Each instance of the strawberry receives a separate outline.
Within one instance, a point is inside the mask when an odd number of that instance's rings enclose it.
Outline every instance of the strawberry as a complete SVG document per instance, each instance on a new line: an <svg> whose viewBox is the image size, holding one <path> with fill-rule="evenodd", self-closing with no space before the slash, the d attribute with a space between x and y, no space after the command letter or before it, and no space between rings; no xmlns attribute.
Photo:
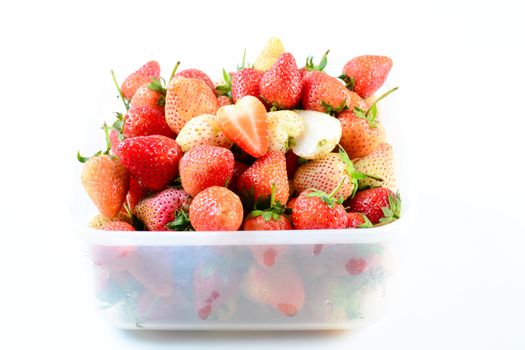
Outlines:
<svg viewBox="0 0 525 350"><path fill-rule="evenodd" d="M165 97L165 91L157 80L153 83L149 83L138 88L130 102L130 108L144 106L148 106L155 109L164 115ZM153 85L156 88L152 88Z"/></svg>
<svg viewBox="0 0 525 350"><path fill-rule="evenodd" d="M236 160L234 162L234 166L232 178L228 186L228 188L233 190L237 188L237 183L238 179L249 167L250 166L246 164Z"/></svg>
<svg viewBox="0 0 525 350"><path fill-rule="evenodd" d="M327 114L315 111L307 111L297 110L296 112L302 117L304 124L304 130L299 136L295 137L294 142L291 146L293 152L300 157L307 159L316 159L324 156L330 153L338 143L341 137L342 130L341 125L338 119L334 118Z"/></svg>
<svg viewBox="0 0 525 350"><path fill-rule="evenodd" d="M304 164L297 169L293 181L295 189L299 192L312 188L328 193L339 187L338 191L333 195L338 198L342 197L343 201L357 191L358 183L358 179L366 178L366 175L356 170L353 164L346 154L343 149L339 149L339 153L331 153L321 158L316 159Z"/></svg>
<svg viewBox="0 0 525 350"><path fill-rule="evenodd" d="M395 175L393 153L392 146L386 143L383 143L378 145L374 151L368 155L355 161L355 167L358 171L379 177L384 181L380 182L371 178L359 179L359 188L377 187L380 186L385 187L393 191L397 190Z"/></svg>
<svg viewBox="0 0 525 350"><path fill-rule="evenodd" d="M102 215L103 214L98 214L89 221L88 227L96 229L100 229L105 225L110 222L115 221L124 221L128 222L129 220L129 216L120 212L115 218L111 219Z"/></svg>
<svg viewBox="0 0 525 350"><path fill-rule="evenodd" d="M242 204L238 196L233 192L224 187L216 186L212 186L198 193L194 198L190 206L189 212L189 216L191 224L196 231L235 231L239 229L242 224L243 218L243 209Z"/></svg>
<svg viewBox="0 0 525 350"><path fill-rule="evenodd" d="M212 186L226 186L230 182L233 175L234 163L234 157L231 151L225 148L207 145L200 145L192 148L184 154L179 163L179 171L183 188L190 196L194 196L201 191Z"/></svg>
<svg viewBox="0 0 525 350"><path fill-rule="evenodd" d="M372 224L387 223L395 220L400 217L401 205L401 200L399 194L395 194L387 188L379 187L357 192L355 196L349 201L349 207L352 212L358 212L366 215Z"/></svg>
<svg viewBox="0 0 525 350"><path fill-rule="evenodd" d="M240 99L245 96L250 96L259 97L260 93L259 87L260 83L263 73L253 68L245 68L240 71L235 73L232 78L231 83L231 95L234 102L236 102Z"/></svg>
<svg viewBox="0 0 525 350"><path fill-rule="evenodd" d="M341 204L342 200L336 200L333 196L341 186L338 186L332 193L328 194L324 192L316 190L306 190L299 195L294 203L292 210L292 219L295 229L335 229L347 227L348 217L344 208ZM343 184L341 180L340 185Z"/></svg>
<svg viewBox="0 0 525 350"><path fill-rule="evenodd" d="M187 69L179 72L174 75L177 76L182 76L180 77L199 79L206 83L210 88L213 92L215 94L216 92L214 83L212 81L208 75L202 71L197 69Z"/></svg>
<svg viewBox="0 0 525 350"><path fill-rule="evenodd" d="M202 114L215 114L218 108L218 104L216 96L207 84L203 80L178 76L170 81L167 88L165 110L166 121L170 127L175 133L179 133L185 124L191 119Z"/></svg>
<svg viewBox="0 0 525 350"><path fill-rule="evenodd" d="M332 115L336 115L345 110L353 108L356 102L360 108L366 108L365 102L361 99L358 100L350 94L349 90L337 79L319 71L311 71L305 75L302 81L303 86L301 98L302 106L305 110L313 110L326 113Z"/></svg>
<svg viewBox="0 0 525 350"><path fill-rule="evenodd" d="M155 61L150 61L144 65L125 79L121 86L121 90L123 95L127 100L131 100L136 91L142 86L151 82L152 79L160 79L160 65Z"/></svg>
<svg viewBox="0 0 525 350"><path fill-rule="evenodd" d="M347 84L350 90L352 90L359 94L361 97L366 98L374 94L384 83L392 66L392 61L389 57L383 56L366 55L355 57L346 63L343 69L343 74L341 77Z"/></svg>
<svg viewBox="0 0 525 350"><path fill-rule="evenodd" d="M295 59L291 53L283 53L278 59L272 67L267 71L263 75L260 82L260 92L262 99L274 108L281 109L290 109L294 107L298 104L301 97L301 76L297 67Z"/></svg>
<svg viewBox="0 0 525 350"><path fill-rule="evenodd" d="M229 148L231 147L232 143L219 128L216 116L211 114L204 114L193 118L186 123L177 136L176 141L181 147L184 152L185 152L192 148L199 145L208 145Z"/></svg>
<svg viewBox="0 0 525 350"><path fill-rule="evenodd" d="M373 226L366 215L359 213L351 212L347 212L348 218L348 223L347 228L359 228L371 227Z"/></svg>
<svg viewBox="0 0 525 350"><path fill-rule="evenodd" d="M120 141L121 136L117 130L111 129L109 132L109 136L111 147L111 151L114 155L118 156L118 147L121 141L121 139Z"/></svg>
<svg viewBox="0 0 525 350"><path fill-rule="evenodd" d="M101 227L101 230L112 231L135 231L135 229L132 225L127 222L123 221L110 221Z"/></svg>
<svg viewBox="0 0 525 350"><path fill-rule="evenodd" d="M223 106L229 105L233 104L232 100L227 96L223 95L217 97L218 105L219 108Z"/></svg>
<svg viewBox="0 0 525 350"><path fill-rule="evenodd" d="M179 145L173 139L160 135L151 135L149 136L140 136L126 139L119 144L118 151L119 157L129 173L137 179L141 186L149 190L156 191L164 189L167 185L175 179L178 174L178 164L182 155L182 151Z"/></svg>
<svg viewBox="0 0 525 350"><path fill-rule="evenodd" d="M286 162L286 166L287 174L289 179L293 179L294 176L299 166L299 157L291 151L290 151L285 154Z"/></svg>
<svg viewBox="0 0 525 350"><path fill-rule="evenodd" d="M186 192L180 189L168 188L142 200L138 203L135 209L135 214L145 225L149 231L168 231L168 224L175 220L177 213L181 210L188 211L191 200Z"/></svg>
<svg viewBox="0 0 525 350"><path fill-rule="evenodd" d="M249 154L256 158L260 157L266 153L268 149L268 145L266 109L262 103L256 98L252 96L246 96L238 100L236 104L222 107L217 111L217 120L220 128L226 137L232 141Z"/></svg>
<svg viewBox="0 0 525 350"><path fill-rule="evenodd" d="M352 159L364 157L372 152L377 148L379 144L384 142L385 138L384 130L381 124L377 119L377 103L384 98L397 89L397 87L388 91L377 99L366 111L356 107L354 109L343 112L338 116L343 130L340 144Z"/></svg>
<svg viewBox="0 0 525 350"><path fill-rule="evenodd" d="M130 183L129 190L126 197L126 201L125 203L127 204L128 208L132 212L134 212L134 210L137 204L141 201L144 196L148 191L132 176L130 176Z"/></svg>
<svg viewBox="0 0 525 350"><path fill-rule="evenodd" d="M260 158L240 176L237 182L237 189L245 203L249 204L267 201L271 198L272 187L275 187L275 200L282 204L286 203L289 196L289 187L286 169L286 161L283 153L270 150L267 154Z"/></svg>
<svg viewBox="0 0 525 350"><path fill-rule="evenodd" d="M269 150L274 151L286 152L291 144L295 144L295 138L299 136L304 130L304 122L301 116L295 112L287 110L281 110L267 113L268 132Z"/></svg>
<svg viewBox="0 0 525 350"><path fill-rule="evenodd" d="M266 45L256 60L254 64L254 69L261 71L266 71L272 67L280 56L285 52L282 42L279 38L270 38Z"/></svg>
<svg viewBox="0 0 525 350"><path fill-rule="evenodd" d="M303 282L297 272L291 264L280 264L270 269L260 268L257 264L253 264L246 275L242 288L246 296L251 300L258 303L269 305L284 315L289 317L294 316L301 310L304 305L305 297L305 291Z"/></svg>
<svg viewBox="0 0 525 350"><path fill-rule="evenodd" d="M350 275L358 275L360 274L366 269L367 265L366 261L362 258L351 258L345 265L346 270L347 270Z"/></svg>
<svg viewBox="0 0 525 350"><path fill-rule="evenodd" d="M158 135L163 135L171 138L175 138L175 135L166 122L164 112L160 112L159 110L147 105L139 106L132 105L124 118L123 135L127 138L139 136Z"/></svg>
<svg viewBox="0 0 525 350"><path fill-rule="evenodd" d="M313 62L313 56L309 56L307 57L305 66L299 69L302 79L308 72L312 71L316 71L323 72L327 64L327 55L329 54L329 50L327 50L321 58L319 64L315 65Z"/></svg>
<svg viewBox="0 0 525 350"><path fill-rule="evenodd" d="M82 184L88 195L96 206L101 214L111 219L118 215L124 202L129 186L129 175L125 168L119 160L106 154L102 154L93 157L86 161L81 176Z"/></svg>

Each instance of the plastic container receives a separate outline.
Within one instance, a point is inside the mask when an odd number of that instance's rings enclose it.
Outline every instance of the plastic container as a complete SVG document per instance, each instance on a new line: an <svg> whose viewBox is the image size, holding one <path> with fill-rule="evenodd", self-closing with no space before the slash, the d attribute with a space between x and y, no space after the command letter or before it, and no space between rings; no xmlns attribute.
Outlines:
<svg viewBox="0 0 525 350"><path fill-rule="evenodd" d="M87 244L95 281L95 297L102 316L117 327L131 329L280 329L354 329L368 324L377 319L388 302L395 263L391 253L395 240L405 228L403 217L392 224L370 229L347 230L203 232L115 232L94 230L86 226L76 225L77 229ZM87 223L95 212L86 196L79 193L73 203L73 217L79 223Z"/></svg>

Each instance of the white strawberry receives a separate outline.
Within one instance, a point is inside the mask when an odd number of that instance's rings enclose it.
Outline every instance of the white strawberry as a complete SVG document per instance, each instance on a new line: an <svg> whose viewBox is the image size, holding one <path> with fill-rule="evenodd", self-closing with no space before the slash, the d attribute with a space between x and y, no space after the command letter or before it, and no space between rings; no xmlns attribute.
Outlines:
<svg viewBox="0 0 525 350"><path fill-rule="evenodd" d="M267 113L269 151L276 151L285 152L288 150L289 146L295 144L295 138L303 132L304 128L304 123L303 118L293 111L284 110Z"/></svg>
<svg viewBox="0 0 525 350"><path fill-rule="evenodd" d="M230 148L232 143L223 133L218 126L215 115L209 114L202 114L204 115L196 116L188 121L181 130L176 139L176 141L181 147L184 153L191 148L198 145L209 145Z"/></svg>
<svg viewBox="0 0 525 350"><path fill-rule="evenodd" d="M396 193L397 189L394 167L394 159L392 146L386 143L382 143L370 154L354 161L355 168L359 171L368 174L376 176L383 179L382 182L369 178L359 179L359 188L370 187L379 187L377 186L386 187Z"/></svg>
<svg viewBox="0 0 525 350"><path fill-rule="evenodd" d="M303 119L305 128L301 134L295 138L295 142L291 147L293 152L300 157L307 159L318 159L330 153L339 142L342 134L342 129L341 124L338 119L331 116L325 113L307 110L295 110Z"/></svg>

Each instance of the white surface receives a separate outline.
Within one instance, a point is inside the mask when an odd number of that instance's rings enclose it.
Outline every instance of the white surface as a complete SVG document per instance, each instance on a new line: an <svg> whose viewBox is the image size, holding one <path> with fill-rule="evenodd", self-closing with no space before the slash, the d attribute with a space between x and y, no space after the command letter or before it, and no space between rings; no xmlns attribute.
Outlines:
<svg viewBox="0 0 525 350"><path fill-rule="evenodd" d="M109 4L38 2L40 3L4 2L0 5L0 32L2 36L2 53L0 57L1 134L0 211L3 240L0 256L0 306L1 348L16 349L54 348L59 349L218 348L379 349L466 349L524 349L525 341L522 330L525 307L525 257L523 250L525 229L522 217L525 189L522 185L525 117L523 95L525 48L523 10L519 2L388 2L317 2L285 5L284 1L267 1L251 11L247 1L237 4L192 2L176 4L158 1L152 8L128 2ZM307 54L319 55L330 47L329 71L334 74L346 59L361 53L382 53L392 56L396 64L388 83L402 86L389 103L399 110L410 157L402 162L418 190L418 223L405 237L402 292L388 316L377 325L356 333L287 332L283 333L197 333L127 332L113 329L100 320L89 302L91 284L82 269L81 242L71 231L65 218L75 155L84 134L93 130L95 121L107 115L108 106L100 103L112 90L108 69L115 68L119 78L160 51L170 62L163 62L165 75L169 74L171 61L182 60L184 69L193 66L217 73L226 62L233 68L245 46L252 60L269 35L278 35L299 60ZM200 61L187 62L186 57L200 57Z"/></svg>

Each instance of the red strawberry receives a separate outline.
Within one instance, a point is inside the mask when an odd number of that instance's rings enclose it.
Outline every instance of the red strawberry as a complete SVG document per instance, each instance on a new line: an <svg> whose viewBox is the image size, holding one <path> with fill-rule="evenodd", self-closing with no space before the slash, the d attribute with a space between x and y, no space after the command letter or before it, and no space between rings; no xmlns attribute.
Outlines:
<svg viewBox="0 0 525 350"><path fill-rule="evenodd" d="M392 61L389 57L381 56L368 55L356 57L346 63L343 69L344 74L340 77L347 82L349 88L359 94L361 97L366 98L374 94L384 83L392 66Z"/></svg>
<svg viewBox="0 0 525 350"><path fill-rule="evenodd" d="M401 201L399 194L395 194L387 188L379 187L357 192L355 196L350 200L349 205L351 211L365 214L372 224L387 223L395 220L400 217Z"/></svg>
<svg viewBox="0 0 525 350"><path fill-rule="evenodd" d="M346 270L347 270L350 275L358 275L360 274L366 269L367 265L366 261L362 258L351 258L345 265Z"/></svg>
<svg viewBox="0 0 525 350"><path fill-rule="evenodd" d="M152 79L160 79L160 65L155 61L150 61L144 65L125 79L121 86L122 93L126 99L131 100L136 91L142 86L151 82Z"/></svg>
<svg viewBox="0 0 525 350"><path fill-rule="evenodd" d="M233 190L237 188L237 183L238 179L249 167L248 165L239 161L235 160L234 163L233 175L228 187L229 188Z"/></svg>
<svg viewBox="0 0 525 350"><path fill-rule="evenodd" d="M346 228L348 220L347 214L343 206L330 195L320 191L307 190L301 193L297 198L292 209L292 218L295 229L329 229Z"/></svg>
<svg viewBox="0 0 525 350"><path fill-rule="evenodd" d="M124 118L123 135L127 138L152 135L163 135L171 138L175 138L175 133L170 128L167 123L163 112L159 111L159 110L147 105L138 106L132 105Z"/></svg>
<svg viewBox="0 0 525 350"><path fill-rule="evenodd" d="M214 94L216 93L214 84L208 75L202 71L197 69L186 69L176 73L176 76L182 76L180 77L199 79L205 82L210 88L213 92Z"/></svg>
<svg viewBox="0 0 525 350"><path fill-rule="evenodd" d="M198 193L194 198L190 206L189 215L191 224L196 231L235 231L239 229L242 223L244 214L242 204L239 198L236 194L224 187L216 186L212 186Z"/></svg>
<svg viewBox="0 0 525 350"><path fill-rule="evenodd" d="M98 155L87 160L82 171L81 179L84 188L91 199L98 209L101 214L111 219L118 215L124 202L129 186L129 176L127 170L118 159L107 155Z"/></svg>
<svg viewBox="0 0 525 350"><path fill-rule="evenodd" d="M132 176L130 176L130 183L129 190L126 197L126 202L129 208L133 213L136 206L142 199L147 192L147 190Z"/></svg>
<svg viewBox="0 0 525 350"><path fill-rule="evenodd" d="M168 229L167 225L175 219L177 213L181 210L188 211L191 200L186 192L182 190L173 188L168 188L140 201L135 208L135 214L146 226L151 231L167 231Z"/></svg>
<svg viewBox="0 0 525 350"><path fill-rule="evenodd" d="M360 213L352 212L348 212L348 228L368 227L372 227L372 225L366 215Z"/></svg>
<svg viewBox="0 0 525 350"><path fill-rule="evenodd" d="M240 71L235 73L232 78L231 83L231 95L234 102L236 102L245 96L250 96L259 97L260 93L259 86L263 73L253 68L245 68Z"/></svg>
<svg viewBox="0 0 525 350"><path fill-rule="evenodd" d="M376 120L371 122L364 118L359 117L351 110L340 113L339 120L341 123L342 131L342 135L340 140L340 144L352 159L366 156L371 153L377 148L379 144L385 141L385 137L384 130L380 122Z"/></svg>
<svg viewBox="0 0 525 350"><path fill-rule="evenodd" d="M245 96L239 100L236 104L222 107L217 112L217 120L221 129L227 138L234 142L241 148L252 156L257 158L263 156L267 151L269 146L268 141L268 127L266 117L266 110L263 104L256 98L252 96Z"/></svg>
<svg viewBox="0 0 525 350"><path fill-rule="evenodd" d="M366 109L366 103L361 99L353 98L347 88L337 79L319 71L311 71L304 76L301 100L304 110L313 110L333 115L335 115L346 109L353 109L355 103L357 103L358 107Z"/></svg>
<svg viewBox="0 0 525 350"><path fill-rule="evenodd" d="M229 105L233 104L231 99L227 96L223 95L219 96L217 98L219 108L223 106Z"/></svg>
<svg viewBox="0 0 525 350"><path fill-rule="evenodd" d="M162 190L171 182L175 179L178 174L178 164L182 155L182 151L179 145L173 139L160 135L151 135L149 136L142 136L126 139L120 143L118 150L119 156L123 164L132 176L134 176L144 188L154 191Z"/></svg>
<svg viewBox="0 0 525 350"><path fill-rule="evenodd" d="M294 316L304 307L305 295L304 285L299 275L291 264L280 264L270 269L262 268L255 264L253 264L247 274L243 286L243 290L247 297L255 302L263 304L270 305L286 316Z"/></svg>
<svg viewBox="0 0 525 350"><path fill-rule="evenodd" d="M160 84L154 85L160 87L157 89L151 89L151 83L142 86L136 91L132 98L130 102L130 108L142 106L148 106L157 110L164 115L165 97L165 92L166 91L162 92L162 88Z"/></svg>
<svg viewBox="0 0 525 350"><path fill-rule="evenodd" d="M112 221L105 224L105 225L101 227L101 230L112 231L135 231L135 229L132 225L127 222L121 221Z"/></svg>
<svg viewBox="0 0 525 350"><path fill-rule="evenodd" d="M294 107L298 104L301 97L301 76L296 64L295 58L289 53L283 53L271 68L265 72L261 79L260 86L260 93L263 99L269 104L279 109L290 109Z"/></svg>
<svg viewBox="0 0 525 350"><path fill-rule="evenodd" d="M286 162L286 166L288 178L293 178L299 166L299 158L294 152L290 151L285 154Z"/></svg>
<svg viewBox="0 0 525 350"><path fill-rule="evenodd" d="M109 136L111 147L111 151L114 155L118 156L118 147L120 143L119 133L117 130L113 129L112 128L109 132Z"/></svg>
<svg viewBox="0 0 525 350"><path fill-rule="evenodd" d="M207 84L201 79L188 78L177 76L168 83L166 96L165 113L166 120L171 129L176 133L179 133L185 123L194 117L203 114L216 114L218 107L218 102L216 96Z"/></svg>
<svg viewBox="0 0 525 350"><path fill-rule="evenodd" d="M230 182L233 175L234 165L234 157L232 153L229 149L221 147L206 145L200 145L192 148L184 154L179 164L179 171L183 188L190 196L194 196L201 191L212 186L225 186Z"/></svg>
<svg viewBox="0 0 525 350"><path fill-rule="evenodd" d="M258 160L240 176L237 182L237 189L243 199L246 203L250 203L264 201L271 198L272 186L275 186L275 200L282 204L287 203L289 195L289 188L288 179L286 171L286 161L283 153L275 151L270 151Z"/></svg>

